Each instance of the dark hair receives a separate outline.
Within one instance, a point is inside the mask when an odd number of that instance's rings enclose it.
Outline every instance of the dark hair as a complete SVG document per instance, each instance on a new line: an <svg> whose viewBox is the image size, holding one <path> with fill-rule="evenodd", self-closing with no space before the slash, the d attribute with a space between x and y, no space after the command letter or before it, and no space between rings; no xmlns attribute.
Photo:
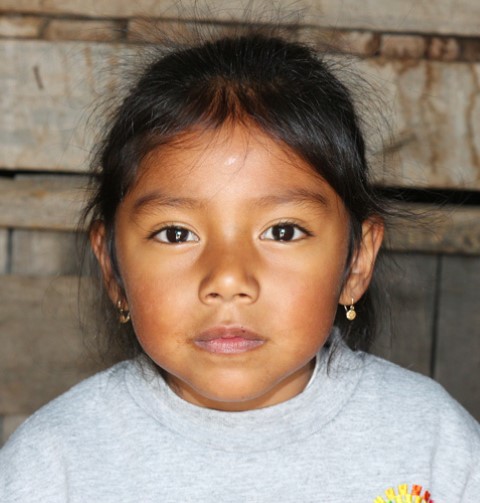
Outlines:
<svg viewBox="0 0 480 503"><path fill-rule="evenodd" d="M336 75L336 63L306 45L275 36L252 33L225 37L174 50L162 55L147 67L116 112L110 129L99 149L93 172L94 192L83 217L89 231L98 219L105 224L110 255L117 281L122 284L115 256L114 220L118 206L136 178L140 162L152 149L175 139L193 128L216 129L227 123L252 123L303 159L326 180L342 199L350 217L350 245L345 277L353 254L361 242L363 222L372 215L382 219L386 212L382 201L370 184L363 136L350 91ZM375 321L371 292L367 292L358 303L358 318L352 323L347 321L342 307L337 313L335 324L351 348L367 350L373 336ZM125 356L131 356L141 351L131 325L120 327L113 305L108 301L102 304L103 318L108 305L110 315L106 318L115 324L111 334L126 351Z"/></svg>

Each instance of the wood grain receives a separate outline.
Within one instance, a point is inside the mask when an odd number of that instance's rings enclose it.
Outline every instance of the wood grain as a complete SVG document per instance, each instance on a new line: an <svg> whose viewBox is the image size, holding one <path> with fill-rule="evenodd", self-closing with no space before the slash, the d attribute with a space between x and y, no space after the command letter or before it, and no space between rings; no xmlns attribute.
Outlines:
<svg viewBox="0 0 480 503"><path fill-rule="evenodd" d="M380 58L360 61L339 75L347 81L359 98L360 113L364 116L374 179L379 184L391 186L480 189L480 64L435 62L422 60L402 60L390 61ZM124 83L119 75L127 75L128 71L118 72L117 67L125 69L142 60L142 46L103 43L0 40L0 90L4 99L0 100L0 168L76 172L86 172L90 150L99 137L99 121L91 119L92 103L114 96L121 96ZM362 86L350 76L355 67L374 88ZM382 115L392 126L386 128ZM382 162L386 153L388 162Z"/></svg>
<svg viewBox="0 0 480 503"><path fill-rule="evenodd" d="M69 230L75 229L85 200L85 190L86 178L74 176L56 176L20 176L14 179L0 178L0 227L42 229Z"/></svg>
<svg viewBox="0 0 480 503"><path fill-rule="evenodd" d="M392 253L385 257L383 266L378 280L382 288L380 292L379 305L383 310L384 316L379 336L373 347L374 353L409 369L429 375L431 367L431 356L435 317L435 299L437 267L438 257L425 255Z"/></svg>
<svg viewBox="0 0 480 503"><path fill-rule="evenodd" d="M302 19L305 23L340 28L358 28L372 30L456 34L467 35L479 35L480 6L476 0L437 0L432 4L428 2L420 2L414 5L409 2L400 2L396 0L369 0L359 9L357 0L304 0L298 3L280 2L283 9L281 21L286 22L285 13L292 10L297 16L291 16L294 22L298 17L298 11L302 10ZM114 18L135 17L193 18L228 20L236 20L243 19L247 2L236 0L232 0L227 4L222 0L209 0L207 10L201 3L190 0L183 0L180 5L174 0L138 0L134 2L127 0L70 0L66 2L62 0L2 0L0 11L59 15L66 14ZM275 9L263 9L265 15L250 16L252 21L274 22L278 17Z"/></svg>
<svg viewBox="0 0 480 503"><path fill-rule="evenodd" d="M78 279L74 277L40 278L36 277L2 276L0 292L0 379L0 415L19 414L30 413L71 386L101 368L89 357L84 345L84 338L79 328L76 298Z"/></svg>
<svg viewBox="0 0 480 503"><path fill-rule="evenodd" d="M480 257L451 256L442 258L442 266L440 300L438 315L438 336L435 360L435 370L434 377L480 421L480 303L479 299L480 283Z"/></svg>
<svg viewBox="0 0 480 503"><path fill-rule="evenodd" d="M8 231L5 229L0 229L0 275L6 273L7 271L8 257L9 253L8 246Z"/></svg>
<svg viewBox="0 0 480 503"><path fill-rule="evenodd" d="M11 263L11 273L16 274L36 276L75 275L79 273L81 248L74 232L17 229L12 232Z"/></svg>

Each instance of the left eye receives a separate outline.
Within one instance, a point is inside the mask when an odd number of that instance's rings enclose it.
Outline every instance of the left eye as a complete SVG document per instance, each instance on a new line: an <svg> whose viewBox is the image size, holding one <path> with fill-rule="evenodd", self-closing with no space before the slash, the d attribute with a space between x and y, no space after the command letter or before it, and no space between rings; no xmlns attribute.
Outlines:
<svg viewBox="0 0 480 503"><path fill-rule="evenodd" d="M301 239L307 235L307 231L294 224L278 224L273 226L268 229L261 235L261 239L267 240L282 241L293 241Z"/></svg>
<svg viewBox="0 0 480 503"><path fill-rule="evenodd" d="M175 226L172 226L164 228L155 234L155 239L161 242L169 244L175 244L187 242L195 242L199 240L197 235L191 231L183 227Z"/></svg>

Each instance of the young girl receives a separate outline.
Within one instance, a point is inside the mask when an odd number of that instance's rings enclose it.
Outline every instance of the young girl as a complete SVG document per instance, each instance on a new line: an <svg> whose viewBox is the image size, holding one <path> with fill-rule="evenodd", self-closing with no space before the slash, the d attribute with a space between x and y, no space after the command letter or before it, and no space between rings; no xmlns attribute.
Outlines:
<svg viewBox="0 0 480 503"><path fill-rule="evenodd" d="M115 337L131 350L133 357L83 382L36 413L15 434L0 453L0 501L6 502L333 502L478 502L480 491L480 434L478 424L435 382L364 353L372 333L373 313L368 289L383 234L385 206L369 183L364 142L349 92L325 59L306 46L270 36L252 34L222 38L169 52L148 67L120 106L103 144L95 177L96 190L88 209L90 239L116 319Z"/></svg>

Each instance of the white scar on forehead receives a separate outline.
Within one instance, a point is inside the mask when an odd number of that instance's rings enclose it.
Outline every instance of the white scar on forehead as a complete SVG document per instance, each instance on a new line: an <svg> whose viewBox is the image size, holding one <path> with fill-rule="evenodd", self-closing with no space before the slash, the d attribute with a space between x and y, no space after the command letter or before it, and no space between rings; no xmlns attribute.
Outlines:
<svg viewBox="0 0 480 503"><path fill-rule="evenodd" d="M228 166L234 165L237 160L238 160L238 156L231 156L225 161L225 165Z"/></svg>

